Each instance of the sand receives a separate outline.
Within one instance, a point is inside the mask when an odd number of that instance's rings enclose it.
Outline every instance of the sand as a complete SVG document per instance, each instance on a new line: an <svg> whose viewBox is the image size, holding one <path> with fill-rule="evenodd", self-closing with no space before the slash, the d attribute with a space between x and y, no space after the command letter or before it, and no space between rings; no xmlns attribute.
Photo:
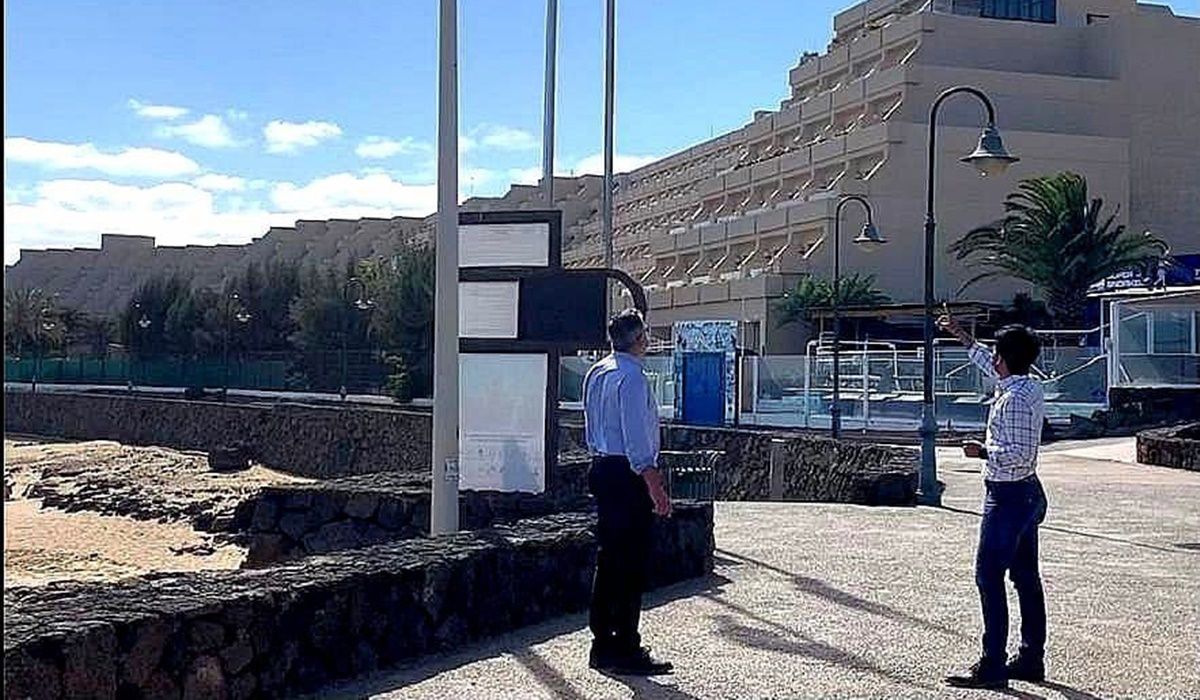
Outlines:
<svg viewBox="0 0 1200 700"><path fill-rule="evenodd" d="M203 455L150 447L133 447L106 441L68 443L21 439L4 440L4 478L12 499L4 503L4 587L41 585L56 580L106 581L150 573L238 568L246 552L228 533L202 532L193 527L197 521L212 521L213 513L228 518L235 506L263 485L303 480L258 466L236 474L216 474L208 472Z"/></svg>

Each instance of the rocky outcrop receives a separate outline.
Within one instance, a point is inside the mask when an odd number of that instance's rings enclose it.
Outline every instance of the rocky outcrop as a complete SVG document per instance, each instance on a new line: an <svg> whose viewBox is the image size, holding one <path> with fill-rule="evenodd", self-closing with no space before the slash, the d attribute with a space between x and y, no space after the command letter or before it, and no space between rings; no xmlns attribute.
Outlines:
<svg viewBox="0 0 1200 700"><path fill-rule="evenodd" d="M416 539L309 558L300 563L253 571L202 572L142 578L107 584L62 583L4 591L5 698L218 698L283 697L315 690L335 679L366 673L425 653L452 649L465 643L587 607L595 552L592 516L576 513L555 515L497 529L430 539ZM712 570L712 506L681 504L670 519L656 521L652 535L651 582L655 586L705 575Z"/></svg>

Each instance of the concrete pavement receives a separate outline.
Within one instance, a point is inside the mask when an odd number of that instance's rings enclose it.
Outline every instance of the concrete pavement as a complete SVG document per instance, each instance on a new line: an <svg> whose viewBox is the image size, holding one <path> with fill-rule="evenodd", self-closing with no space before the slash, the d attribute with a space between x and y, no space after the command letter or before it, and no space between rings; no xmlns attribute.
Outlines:
<svg viewBox="0 0 1200 700"><path fill-rule="evenodd" d="M1016 683L1008 693L951 690L941 685L941 677L975 660L980 623L972 570L981 488L977 463L940 449L941 475L946 484L945 508L875 508L835 505L768 503L720 503L717 512L717 570L712 578L654 594L642 622L647 643L677 666L675 675L656 679L613 679L587 669L586 615L576 615L529 628L441 657L330 689L320 697L441 698L665 698L945 698L1002 697L1089 700L1096 698L1200 699L1200 474L1134 464L1132 439L1057 444L1044 449L1041 471L1051 502L1042 537L1042 556L1050 619L1049 684Z"/></svg>

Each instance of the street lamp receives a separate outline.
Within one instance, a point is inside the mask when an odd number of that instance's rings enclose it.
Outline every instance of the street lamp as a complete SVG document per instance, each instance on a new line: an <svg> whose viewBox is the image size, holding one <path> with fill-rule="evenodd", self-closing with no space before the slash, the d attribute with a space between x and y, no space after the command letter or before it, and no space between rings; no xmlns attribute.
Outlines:
<svg viewBox="0 0 1200 700"><path fill-rule="evenodd" d="M349 277L343 287L343 300L348 307L366 312L374 307L374 301L367 297L366 284L358 277ZM347 395L347 339L349 332L349 314L343 314L341 340L341 375L340 398L345 402ZM350 301L352 287L358 291L354 302Z"/></svg>
<svg viewBox="0 0 1200 700"><path fill-rule="evenodd" d="M860 233L853 242L864 250L869 251L887 242L874 225L872 208L866 197L851 194L842 196L835 209L834 230L833 312L833 398L830 410L831 424L831 435L835 440L841 437L840 381L840 337L841 315L840 234L842 211L849 202L856 202L864 208L867 218Z"/></svg>
<svg viewBox="0 0 1200 700"><path fill-rule="evenodd" d="M36 394L37 388L37 384L41 361L43 352L41 346L46 333L52 332L56 327L56 323L53 319L45 317L53 310L47 306L40 309L38 317L38 322L35 326L34 330L35 360L31 383L31 392Z"/></svg>
<svg viewBox="0 0 1200 700"><path fill-rule="evenodd" d="M224 325L223 356L223 378L222 401L227 401L228 387L229 353L232 320L236 320L240 324L247 324L252 316L242 305L239 294L235 292L230 295L225 304ZM237 313L232 311L237 306Z"/></svg>
<svg viewBox="0 0 1200 700"><path fill-rule="evenodd" d="M142 309L140 302L134 301L129 316L128 337L127 350L129 366L129 373L127 381L128 392L132 394L134 387L134 358L133 345L134 337L136 332L133 327L135 325L143 331L149 328L152 324L151 320L146 316ZM137 313L141 313L140 317L134 322L134 318Z"/></svg>
<svg viewBox="0 0 1200 700"><path fill-rule="evenodd" d="M941 106L948 98L961 93L973 95L985 106L987 114L987 121L975 150L959 160L973 166L984 177L1001 175L1012 163L1020 160L1008 152L995 125L995 109L987 95L977 88L969 86L956 86L942 92L932 104L929 116L927 179L927 207L924 231L924 318L922 422L920 430L921 442L921 464L918 492L919 502L929 505L940 505L941 493L938 483L935 451L937 430L934 397L934 366L933 362L934 318L934 270L936 221L934 213L934 197L936 146L936 121Z"/></svg>

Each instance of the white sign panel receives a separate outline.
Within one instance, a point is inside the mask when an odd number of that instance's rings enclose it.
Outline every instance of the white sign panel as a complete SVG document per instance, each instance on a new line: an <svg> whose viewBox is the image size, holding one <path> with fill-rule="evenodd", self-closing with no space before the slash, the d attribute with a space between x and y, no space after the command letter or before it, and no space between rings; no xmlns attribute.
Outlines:
<svg viewBox="0 0 1200 700"><path fill-rule="evenodd" d="M516 338L518 334L518 315L519 281L509 282L459 282L459 338Z"/></svg>
<svg viewBox="0 0 1200 700"><path fill-rule="evenodd" d="M461 489L541 493L545 488L545 438L547 354L508 354L460 353L460 416L459 461Z"/></svg>
<svg viewBox="0 0 1200 700"><path fill-rule="evenodd" d="M550 231L548 222L535 223L505 224L467 224L459 226L459 267L549 266Z"/></svg>

